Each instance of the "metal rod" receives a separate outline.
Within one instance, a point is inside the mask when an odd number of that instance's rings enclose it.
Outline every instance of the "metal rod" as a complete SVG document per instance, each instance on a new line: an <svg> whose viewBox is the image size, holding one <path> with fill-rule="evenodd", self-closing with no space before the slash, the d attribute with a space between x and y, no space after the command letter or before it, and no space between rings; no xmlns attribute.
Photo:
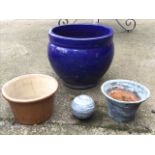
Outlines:
<svg viewBox="0 0 155 155"><path fill-rule="evenodd" d="M129 32L133 31L136 27L136 21L133 19L126 19L123 25L120 20L116 19L115 20L120 27L126 31ZM67 19L61 19L58 21L58 25L60 25L69 24L69 20ZM100 19L97 19L97 23L100 23ZM77 23L75 22L79 19L76 19L72 22L75 23Z"/></svg>

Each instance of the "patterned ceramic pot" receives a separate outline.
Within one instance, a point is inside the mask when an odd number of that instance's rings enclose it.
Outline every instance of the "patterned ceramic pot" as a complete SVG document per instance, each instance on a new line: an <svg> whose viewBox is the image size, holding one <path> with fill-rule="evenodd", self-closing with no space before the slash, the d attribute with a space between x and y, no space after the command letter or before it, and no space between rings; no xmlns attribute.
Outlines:
<svg viewBox="0 0 155 155"><path fill-rule="evenodd" d="M127 80L117 79L115 80L111 80L107 81L101 86L101 90L104 95L105 96L107 100L108 110L108 115L113 119L118 122L127 122L132 121L135 117L136 112L141 104L143 102L149 98L150 97L150 93L149 89L139 83L133 81ZM138 96L140 100L136 101L123 101L117 100L109 96L108 92L111 92L109 91L116 88L120 88L134 93Z"/></svg>
<svg viewBox="0 0 155 155"><path fill-rule="evenodd" d="M49 35L48 54L49 60L51 64L55 71L58 75L63 81L66 86L77 89L83 89L92 87L96 85L99 80L105 73L108 69L112 61L114 49L113 42L113 31L111 27L101 25L89 24L73 24L67 25L59 26L49 30Z"/></svg>

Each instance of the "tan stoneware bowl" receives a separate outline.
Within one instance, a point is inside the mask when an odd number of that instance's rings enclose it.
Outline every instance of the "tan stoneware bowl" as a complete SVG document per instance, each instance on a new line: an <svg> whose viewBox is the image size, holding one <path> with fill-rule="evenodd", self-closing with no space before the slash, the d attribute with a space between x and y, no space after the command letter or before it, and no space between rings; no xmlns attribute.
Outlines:
<svg viewBox="0 0 155 155"><path fill-rule="evenodd" d="M38 74L30 74L26 75L23 75L15 78L10 81L7 82L2 88L2 94L4 98L8 101L10 105L15 118L15 121L19 123L26 124L37 124L46 121L52 114L53 110L53 106L54 96L56 92L58 87L58 83L55 78L46 75Z"/></svg>

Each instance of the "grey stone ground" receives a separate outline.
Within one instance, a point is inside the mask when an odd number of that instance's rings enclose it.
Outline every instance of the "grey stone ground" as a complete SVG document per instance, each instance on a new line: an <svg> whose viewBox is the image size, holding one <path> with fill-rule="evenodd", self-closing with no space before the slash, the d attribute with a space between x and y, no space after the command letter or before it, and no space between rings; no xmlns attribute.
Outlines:
<svg viewBox="0 0 155 155"><path fill-rule="evenodd" d="M50 66L47 57L48 29L57 24L57 20L14 20L12 21L1 21L0 24L0 87L9 80L20 75L30 73L41 73L50 75L56 77L59 81L60 86L56 96L55 105L55 110L53 116L46 122L39 125L27 126L18 124L14 124L13 116L9 106L5 100L0 96L0 134L155 134L155 113L151 112L155 109L155 74L154 70L155 64L155 20L137 20L137 27L134 32L130 33L123 32L114 20L103 20L105 24L113 26L115 30L114 42L115 44L115 54L113 62L110 68L97 87L87 90L80 91L74 90L64 87ZM110 119L107 115L107 110L104 98L100 91L100 86L102 82L111 79L117 79L115 78L129 79L137 81L147 86L151 92L151 98L141 106L137 114L135 121L125 124L119 124ZM96 111L93 117L87 121L80 121L72 117L70 110L70 103L74 96L81 94L84 93L92 96L96 103Z"/></svg>

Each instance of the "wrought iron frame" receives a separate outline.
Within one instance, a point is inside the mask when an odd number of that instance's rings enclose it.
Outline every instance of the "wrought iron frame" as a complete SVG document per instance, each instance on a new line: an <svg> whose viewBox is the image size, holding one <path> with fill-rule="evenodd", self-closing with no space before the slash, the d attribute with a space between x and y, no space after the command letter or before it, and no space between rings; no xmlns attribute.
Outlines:
<svg viewBox="0 0 155 155"><path fill-rule="evenodd" d="M133 19L126 19L124 22L124 24L121 22L122 20L121 21L117 19L115 19L115 20L120 27L127 32L131 32L132 31L136 28L136 21ZM58 25L69 24L69 19L60 19L59 18ZM97 19L97 23L100 23L100 20L102 19ZM76 19L71 23L76 23L77 19Z"/></svg>

